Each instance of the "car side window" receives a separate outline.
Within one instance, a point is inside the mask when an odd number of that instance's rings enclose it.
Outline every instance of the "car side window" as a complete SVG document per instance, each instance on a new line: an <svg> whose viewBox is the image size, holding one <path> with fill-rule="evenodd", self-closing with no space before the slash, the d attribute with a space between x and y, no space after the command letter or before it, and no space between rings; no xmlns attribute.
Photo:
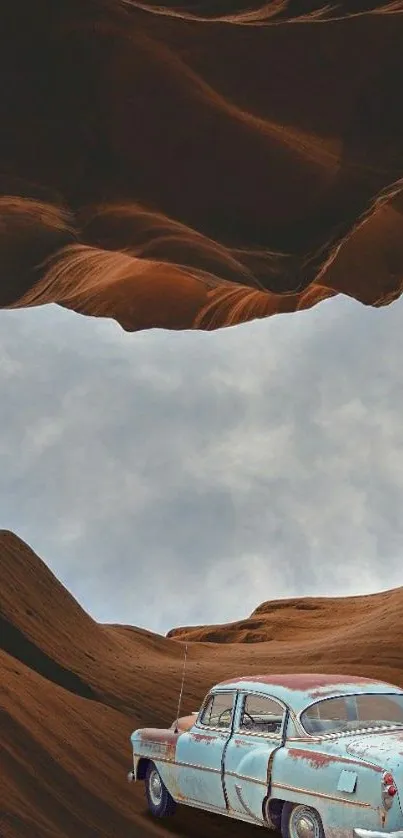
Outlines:
<svg viewBox="0 0 403 838"><path fill-rule="evenodd" d="M239 727L239 732L270 735L279 735L282 728L285 712L283 706L270 697L250 694L245 696L242 703Z"/></svg>
<svg viewBox="0 0 403 838"><path fill-rule="evenodd" d="M200 723L210 727L229 728L231 725L233 709L234 697L234 693L218 693L210 696L202 712L200 719Z"/></svg>

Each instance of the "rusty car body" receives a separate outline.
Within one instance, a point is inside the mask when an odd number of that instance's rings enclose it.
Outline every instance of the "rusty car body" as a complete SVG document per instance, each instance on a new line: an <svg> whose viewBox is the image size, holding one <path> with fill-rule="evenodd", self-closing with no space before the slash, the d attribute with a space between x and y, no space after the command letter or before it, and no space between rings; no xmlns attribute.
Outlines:
<svg viewBox="0 0 403 838"><path fill-rule="evenodd" d="M380 681L339 675L291 674L285 675L249 676L219 683L210 690L197 714L176 720L169 729L140 728L132 733L133 767L128 779L144 780L149 809L157 818L173 813L178 803L280 831L286 838L403 838L403 690Z"/></svg>

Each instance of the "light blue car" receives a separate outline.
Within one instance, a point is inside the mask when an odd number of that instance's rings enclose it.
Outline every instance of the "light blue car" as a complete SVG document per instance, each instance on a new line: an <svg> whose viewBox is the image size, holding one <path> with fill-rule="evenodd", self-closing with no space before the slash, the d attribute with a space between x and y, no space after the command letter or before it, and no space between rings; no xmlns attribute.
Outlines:
<svg viewBox="0 0 403 838"><path fill-rule="evenodd" d="M280 831L285 838L403 838L403 690L384 682L355 677L333 675L291 674L285 675L247 676L218 684L208 693L199 712L178 720L168 729L141 728L132 734L133 769L129 774L129 780L144 780L148 806L154 817L172 815L178 803Z"/></svg>

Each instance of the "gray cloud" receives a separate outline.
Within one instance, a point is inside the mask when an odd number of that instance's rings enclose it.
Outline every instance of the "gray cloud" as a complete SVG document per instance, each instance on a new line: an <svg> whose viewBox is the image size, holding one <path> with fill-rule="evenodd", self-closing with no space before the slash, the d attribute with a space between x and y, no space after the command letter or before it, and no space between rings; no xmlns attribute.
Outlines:
<svg viewBox="0 0 403 838"><path fill-rule="evenodd" d="M85 319L55 307L0 314L0 523L25 538L97 620L129 622L164 632L174 625L241 619L263 600L282 596L363 593L403 584L401 568L403 475L402 302L376 312L343 297L298 314L285 315L212 334L151 332L127 336L113 322Z"/></svg>

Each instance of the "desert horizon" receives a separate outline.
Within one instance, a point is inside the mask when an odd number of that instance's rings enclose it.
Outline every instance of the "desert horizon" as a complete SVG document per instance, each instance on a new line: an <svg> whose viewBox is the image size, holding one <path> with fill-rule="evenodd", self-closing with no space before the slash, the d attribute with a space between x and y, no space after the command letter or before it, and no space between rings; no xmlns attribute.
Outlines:
<svg viewBox="0 0 403 838"><path fill-rule="evenodd" d="M138 726L169 726L176 716L183 661L184 641L188 642L188 659L181 714L197 710L209 688L218 681L243 675L303 672L346 674L380 679L403 687L403 588L362 597L346 598L305 598L261 603L250 617L230 626L206 626L191 630L181 629L172 639L131 626L97 624L79 605L38 556L16 534L0 531L1 646L2 797L1 836L47 838L152 836L201 836L229 834L226 819L181 807L172 822L154 823L148 816L142 787L128 786L126 776L131 764L130 733ZM231 826L232 835L243 838L259 834L257 828L234 822ZM354 600L354 622L350 617ZM375 637L376 659L372 650Z"/></svg>

